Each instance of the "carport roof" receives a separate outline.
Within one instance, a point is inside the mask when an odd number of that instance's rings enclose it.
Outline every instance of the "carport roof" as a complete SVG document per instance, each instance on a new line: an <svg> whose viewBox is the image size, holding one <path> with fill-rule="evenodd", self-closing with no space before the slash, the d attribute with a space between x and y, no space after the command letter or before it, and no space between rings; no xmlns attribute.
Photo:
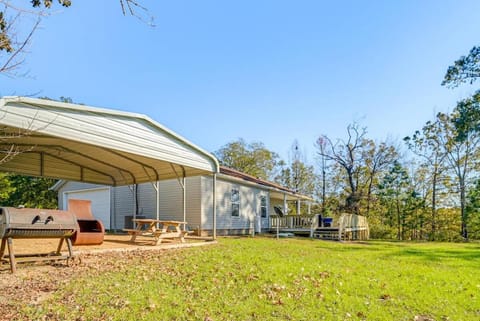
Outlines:
<svg viewBox="0 0 480 321"><path fill-rule="evenodd" d="M40 99L21 97L2 97L0 101L0 153L0 171L13 172L26 175L39 176L117 186L181 177L217 173L220 167L215 157L177 134L144 115L133 113Z"/></svg>

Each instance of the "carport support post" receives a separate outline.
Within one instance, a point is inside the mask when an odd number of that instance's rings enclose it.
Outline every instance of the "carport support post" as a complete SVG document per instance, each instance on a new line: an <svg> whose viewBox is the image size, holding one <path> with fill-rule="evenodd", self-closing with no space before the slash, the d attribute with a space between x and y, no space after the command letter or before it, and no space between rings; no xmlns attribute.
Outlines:
<svg viewBox="0 0 480 321"><path fill-rule="evenodd" d="M214 174L213 175L213 202L212 200L213 208L213 240L216 240L217 236L217 232L216 230L217 226L216 217L217 212L216 209L216 191L217 177L216 173Z"/></svg>
<svg viewBox="0 0 480 321"><path fill-rule="evenodd" d="M132 187L133 199L133 220L136 220L137 216L137 205L138 207L137 200L137 189L136 191L137 185L135 184L134 183ZM136 227L136 223L137 222L133 221L134 222L133 226L134 230Z"/></svg>
<svg viewBox="0 0 480 321"><path fill-rule="evenodd" d="M182 182L183 194L183 221L186 222L186 182L185 171L183 171L183 178ZM183 225L183 230L186 231L186 224Z"/></svg>
<svg viewBox="0 0 480 321"><path fill-rule="evenodd" d="M160 183L158 180L155 184L156 196L156 219L159 220L160 218ZM158 223L157 226L158 228Z"/></svg>

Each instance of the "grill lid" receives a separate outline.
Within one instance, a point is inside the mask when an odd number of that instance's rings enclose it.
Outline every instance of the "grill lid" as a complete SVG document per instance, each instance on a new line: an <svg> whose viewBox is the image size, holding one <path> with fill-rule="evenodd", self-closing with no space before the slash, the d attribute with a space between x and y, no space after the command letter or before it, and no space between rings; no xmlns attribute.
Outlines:
<svg viewBox="0 0 480 321"><path fill-rule="evenodd" d="M0 210L0 238L3 238L9 231L16 230L31 230L30 235L34 235L37 230L40 238L46 231L61 230L78 230L78 225L76 217L72 212L59 210L50 210L26 208L2 207Z"/></svg>

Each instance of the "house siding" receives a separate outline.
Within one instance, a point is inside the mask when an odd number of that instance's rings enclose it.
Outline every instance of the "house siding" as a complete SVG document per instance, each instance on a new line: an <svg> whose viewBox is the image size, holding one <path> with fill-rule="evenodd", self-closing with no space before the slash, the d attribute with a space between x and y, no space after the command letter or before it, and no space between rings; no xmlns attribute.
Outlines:
<svg viewBox="0 0 480 321"><path fill-rule="evenodd" d="M216 192L217 218L217 232L219 235L228 234L242 234L251 233L255 227L255 217L260 215L260 196L267 196L267 205L269 197L268 191L249 186L242 185L241 183L226 181L221 179L217 179ZM213 231L213 202L212 198L213 190L213 179L210 177L203 176L201 180L202 184L201 188L202 192L202 225L204 230ZM231 190L235 187L239 189L240 197L240 209L239 216L232 216ZM269 211L267 206L267 218L261 218L262 228L267 228L269 224Z"/></svg>
<svg viewBox="0 0 480 321"><path fill-rule="evenodd" d="M133 186L122 186L113 188L113 201L112 199L113 207L113 223L114 229L123 229L125 226L125 216L133 216L134 212L134 191Z"/></svg>
<svg viewBox="0 0 480 321"><path fill-rule="evenodd" d="M240 182L217 178L216 202L217 208L217 235L236 234L249 234L258 229L256 219L260 219L261 230L268 230L270 222L269 218L275 205L283 206L283 201L270 199L270 192L266 190ZM211 235L213 228L213 180L211 176L196 176L186 178L186 220L190 229L198 230L200 234ZM178 179L160 181L160 192L159 215L160 219L183 221L183 191ZM135 197L134 189L130 186L112 188L111 196L112 228L117 229L125 228L125 216L133 216L134 211ZM156 218L156 191L151 182L137 185L138 215L142 215L148 218ZM102 185L68 182L59 190L59 204L61 204L61 194L65 191L69 191L103 187ZM231 192L234 187L239 188L240 202L239 216L232 216ZM267 199L267 217L261 219L260 199L264 195Z"/></svg>
<svg viewBox="0 0 480 321"><path fill-rule="evenodd" d="M184 221L183 204L183 190L178 180L174 179L175 180L166 180L160 182L160 219L171 220ZM186 221L190 229L196 229L201 228L201 205L200 176L186 178Z"/></svg>

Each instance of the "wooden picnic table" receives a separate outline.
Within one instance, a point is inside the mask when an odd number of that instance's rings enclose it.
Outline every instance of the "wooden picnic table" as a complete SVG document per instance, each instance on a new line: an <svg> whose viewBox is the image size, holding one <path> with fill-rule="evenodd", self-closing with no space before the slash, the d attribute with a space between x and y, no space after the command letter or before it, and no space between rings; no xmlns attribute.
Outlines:
<svg viewBox="0 0 480 321"><path fill-rule="evenodd" d="M185 241L185 236L189 232L181 230L181 225L186 224L188 222L169 220L143 219L133 219L132 221L136 223L136 229L122 229L126 232L131 236L131 242L135 242L137 236L152 236L154 239L153 245L157 245L161 244L162 240L172 240L179 239L183 244ZM160 225L162 226L160 228L156 227Z"/></svg>

